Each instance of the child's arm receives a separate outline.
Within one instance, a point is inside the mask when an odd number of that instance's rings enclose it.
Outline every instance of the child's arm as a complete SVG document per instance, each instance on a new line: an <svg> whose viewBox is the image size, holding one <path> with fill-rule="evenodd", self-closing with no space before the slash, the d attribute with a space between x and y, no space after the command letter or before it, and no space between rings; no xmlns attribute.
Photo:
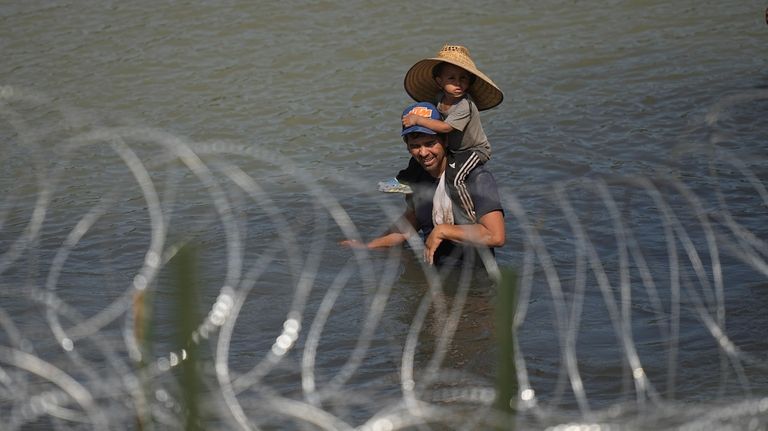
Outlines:
<svg viewBox="0 0 768 431"><path fill-rule="evenodd" d="M416 125L428 128L439 133L449 133L455 129L444 121L428 118L413 114L408 114L402 118L402 123L404 127L409 127Z"/></svg>

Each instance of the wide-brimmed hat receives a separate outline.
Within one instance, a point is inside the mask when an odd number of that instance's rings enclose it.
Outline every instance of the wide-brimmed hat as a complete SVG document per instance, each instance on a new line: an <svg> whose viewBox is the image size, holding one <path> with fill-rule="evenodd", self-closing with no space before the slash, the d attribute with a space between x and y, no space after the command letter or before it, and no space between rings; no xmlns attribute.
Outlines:
<svg viewBox="0 0 768 431"><path fill-rule="evenodd" d="M405 75L404 86L406 91L415 101L434 101L436 94L441 90L433 78L433 70L436 65L442 62L450 63L462 68L478 77L468 90L479 111L486 110L501 104L503 97L503 93L493 81L478 69L469 54L469 50L463 46L445 44L435 57L422 60L413 65Z"/></svg>

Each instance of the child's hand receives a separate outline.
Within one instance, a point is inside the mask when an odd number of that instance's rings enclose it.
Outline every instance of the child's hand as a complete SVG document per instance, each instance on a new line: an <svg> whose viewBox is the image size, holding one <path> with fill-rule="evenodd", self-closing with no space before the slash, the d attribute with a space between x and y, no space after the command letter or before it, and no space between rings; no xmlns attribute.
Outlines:
<svg viewBox="0 0 768 431"><path fill-rule="evenodd" d="M410 127L418 124L418 120L419 116L412 114L408 114L402 118L402 123L405 128Z"/></svg>

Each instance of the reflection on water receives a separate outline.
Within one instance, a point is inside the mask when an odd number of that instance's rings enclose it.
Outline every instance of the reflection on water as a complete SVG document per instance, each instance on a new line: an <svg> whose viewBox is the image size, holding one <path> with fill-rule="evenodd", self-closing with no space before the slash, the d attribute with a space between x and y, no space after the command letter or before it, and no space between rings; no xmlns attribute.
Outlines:
<svg viewBox="0 0 768 431"><path fill-rule="evenodd" d="M430 285L430 279L424 276L424 268L412 257L402 262L405 269L399 281L405 302L410 305L402 314L403 324L408 324L419 311L419 307L428 307L420 333L417 355L418 368L439 367L458 370L470 374L471 378L492 381L494 375L493 362L495 358L493 352L493 299L495 294L496 284L484 269L471 265L452 268L442 268L438 275L439 285Z"/></svg>

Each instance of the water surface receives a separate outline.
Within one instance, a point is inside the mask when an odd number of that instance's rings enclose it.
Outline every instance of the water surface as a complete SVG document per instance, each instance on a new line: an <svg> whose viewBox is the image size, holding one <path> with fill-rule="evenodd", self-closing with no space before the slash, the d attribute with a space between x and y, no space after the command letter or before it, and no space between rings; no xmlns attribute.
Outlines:
<svg viewBox="0 0 768 431"><path fill-rule="evenodd" d="M632 422L643 415L616 416L609 406L652 412L662 428L697 419L698 409L724 404L706 424L714 427L718 418L764 421L766 296L765 196L768 89L764 3L755 1L487 1L460 8L402 2L380 4L364 1L300 3L227 1L218 3L130 2L13 3L0 6L0 86L1 201L0 222L3 346L37 356L71 375L92 399L75 397L72 382L58 403L98 424L100 411L132 418L138 406L120 402L137 373L129 354L133 291L149 276L156 346L149 356L160 374L148 392L158 405L157 421L172 424L178 389L166 367L173 362L173 303L167 259L184 243L198 244L204 314L213 309L221 292L247 292L226 349L217 348L219 326L202 342L209 357L225 350L239 405L254 425L296 427L284 399L305 401L356 427L408 398L406 370L413 369L421 399L438 402L454 394L468 403L486 404L495 373L491 317L495 294L486 279L465 292L458 278L451 278L442 306L411 252L360 256L338 248L336 241L355 232L368 239L381 232L403 208L399 196L375 194L375 184L405 166L408 160L399 136L399 114L409 101L401 85L405 70L447 42L467 45L477 64L506 94L502 105L481 115L494 152L489 164L504 194L509 243L497 252L498 264L519 270L524 317L518 330L525 400L522 419L538 427L577 419ZM53 426L52 415L15 406L43 393L61 394L8 350L1 350L0 361L11 370L2 409L14 418L10 425ZM214 424L235 424L238 416L208 368ZM437 362L451 304L464 300L454 339ZM299 320L302 325L291 351L271 357L277 338ZM733 403L756 400L757 415L743 417ZM326 305L331 307L320 332L310 333ZM408 332L422 333L413 351ZM424 297L437 301L421 315ZM307 387L313 369L317 394ZM677 420L665 414L662 406L673 407ZM577 374L585 392L573 385Z"/></svg>

